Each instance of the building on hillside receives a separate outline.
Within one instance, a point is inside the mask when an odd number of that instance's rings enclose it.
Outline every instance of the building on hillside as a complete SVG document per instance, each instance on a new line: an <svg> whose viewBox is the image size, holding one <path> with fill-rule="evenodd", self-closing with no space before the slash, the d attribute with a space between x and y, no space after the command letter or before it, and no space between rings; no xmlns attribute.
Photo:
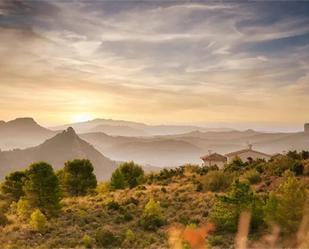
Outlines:
<svg viewBox="0 0 309 249"><path fill-rule="evenodd" d="M267 161L271 159L272 156L268 154L262 152L256 151L252 149L252 145L250 144L247 149L245 149L233 152L224 155L227 157L227 163L229 163L238 157L244 162L246 162L250 160L263 159Z"/></svg>
<svg viewBox="0 0 309 249"><path fill-rule="evenodd" d="M218 166L219 169L222 169L225 165L227 162L227 157L224 156L217 153L212 153L210 154L202 157L200 158L204 161L204 165L207 166L214 166L214 165Z"/></svg>

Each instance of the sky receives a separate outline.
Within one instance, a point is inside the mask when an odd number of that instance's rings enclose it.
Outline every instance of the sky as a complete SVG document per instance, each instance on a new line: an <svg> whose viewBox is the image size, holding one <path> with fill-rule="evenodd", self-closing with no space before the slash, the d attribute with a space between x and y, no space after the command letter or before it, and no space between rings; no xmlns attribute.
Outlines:
<svg viewBox="0 0 309 249"><path fill-rule="evenodd" d="M138 121L155 124L177 123L232 126L295 128L309 121L309 2L285 1L270 2L202 1L138 1L42 0L38 1L0 0L0 119L9 120L18 117L30 116L44 124L52 125L96 118L108 118Z"/></svg>

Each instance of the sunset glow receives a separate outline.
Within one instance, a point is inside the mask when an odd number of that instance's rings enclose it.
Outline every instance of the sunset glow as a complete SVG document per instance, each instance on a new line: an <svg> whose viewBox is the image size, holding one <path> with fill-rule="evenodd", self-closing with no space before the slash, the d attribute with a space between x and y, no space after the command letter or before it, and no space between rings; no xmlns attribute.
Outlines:
<svg viewBox="0 0 309 249"><path fill-rule="evenodd" d="M133 120L150 123L197 123L201 124L222 123L228 124L239 123L247 123L264 126L277 124L295 126L307 121L308 117L304 117L304 113L309 113L309 29L308 4L287 2L263 2L239 3L158 1L140 4L133 1L80 1L78 5L71 1L24 1L21 5L14 1L1 1L0 6L0 79L0 102L2 119L8 120L17 116L35 116L37 120L45 124L51 124L85 120L89 118L88 112L95 113L95 117ZM68 113L74 113L72 119Z"/></svg>

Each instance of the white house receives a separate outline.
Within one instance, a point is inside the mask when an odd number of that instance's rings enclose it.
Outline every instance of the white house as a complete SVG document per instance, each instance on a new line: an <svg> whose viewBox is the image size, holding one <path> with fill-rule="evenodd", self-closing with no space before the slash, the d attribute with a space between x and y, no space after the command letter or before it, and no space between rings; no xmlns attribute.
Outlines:
<svg viewBox="0 0 309 249"><path fill-rule="evenodd" d="M224 167L227 162L227 157L224 156L217 153L214 153L207 155L200 158L204 161L204 165L207 166L212 166L216 165L219 169L225 168Z"/></svg>
<svg viewBox="0 0 309 249"><path fill-rule="evenodd" d="M267 161L271 159L272 156L268 154L262 152L256 151L252 149L252 145L248 145L250 146L246 149L241 150L229 153L225 155L227 158L227 163L229 163L235 159L237 157L238 157L244 162L246 162L250 160L263 159Z"/></svg>

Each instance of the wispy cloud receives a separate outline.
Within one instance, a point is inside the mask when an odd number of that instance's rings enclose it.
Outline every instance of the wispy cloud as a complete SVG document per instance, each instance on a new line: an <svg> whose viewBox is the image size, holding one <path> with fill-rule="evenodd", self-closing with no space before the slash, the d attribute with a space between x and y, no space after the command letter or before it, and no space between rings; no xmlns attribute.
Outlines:
<svg viewBox="0 0 309 249"><path fill-rule="evenodd" d="M307 3L281 3L281 8L275 8L277 3L270 3L266 8L264 3L175 2L95 1L6 1L0 2L0 78L0 103L5 109L4 118L13 115L30 115L35 111L43 120L46 110L65 113L83 111L87 110L101 116L119 117L156 122L183 122L184 114L192 122L213 122L222 121L231 122L246 121L304 122L303 111L309 111L308 71L309 53L309 17L305 10L309 8ZM65 119L65 114L59 116L58 123ZM302 112L294 112L299 107ZM35 98L31 92L31 88L35 93ZM297 101L301 96L302 102Z"/></svg>

